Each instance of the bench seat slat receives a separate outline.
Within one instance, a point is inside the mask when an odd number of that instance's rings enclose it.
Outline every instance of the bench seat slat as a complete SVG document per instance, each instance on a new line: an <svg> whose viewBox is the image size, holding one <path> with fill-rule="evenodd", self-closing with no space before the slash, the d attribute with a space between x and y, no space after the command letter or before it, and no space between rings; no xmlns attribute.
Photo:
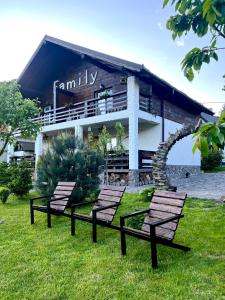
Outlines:
<svg viewBox="0 0 225 300"><path fill-rule="evenodd" d="M160 227L167 228L167 229L176 230L177 224L177 219L176 221L163 224L164 225L160 225ZM144 224L150 224L157 221L161 221L163 219L156 218L152 218L148 216L144 219Z"/></svg>
<svg viewBox="0 0 225 300"><path fill-rule="evenodd" d="M170 198L174 198L184 200L186 199L187 194L182 192L178 192L174 193L176 192L164 191L156 190L154 193L155 196L165 197Z"/></svg>
<svg viewBox="0 0 225 300"><path fill-rule="evenodd" d="M183 207L183 202L185 201L181 200L172 198L167 198L155 196L152 199L152 203L157 203L169 205L181 207Z"/></svg>
<svg viewBox="0 0 225 300"><path fill-rule="evenodd" d="M55 190L56 191L71 191L72 192L74 188L75 187L69 186L57 186Z"/></svg>
<svg viewBox="0 0 225 300"><path fill-rule="evenodd" d="M66 186L75 187L76 183L74 182L58 182L58 186Z"/></svg>
<svg viewBox="0 0 225 300"><path fill-rule="evenodd" d="M113 196L120 197L124 194L123 193L122 191L108 190L103 189L100 194L100 195L104 195Z"/></svg>
<svg viewBox="0 0 225 300"><path fill-rule="evenodd" d="M174 235L175 235L175 231L168 229L160 227L156 227L156 236L163 237L161 238L169 239L169 240L173 239ZM142 230L148 232L149 232L150 226L149 226L145 224L142 226Z"/></svg>
<svg viewBox="0 0 225 300"><path fill-rule="evenodd" d="M159 211L173 213L179 215L181 213L182 209L182 207L178 207L167 205L156 203L151 203L150 209L151 209Z"/></svg>
<svg viewBox="0 0 225 300"><path fill-rule="evenodd" d="M100 193L100 195L98 197L99 200L105 200L113 202L118 202L116 203L120 202L120 198L122 197L114 196L104 195Z"/></svg>

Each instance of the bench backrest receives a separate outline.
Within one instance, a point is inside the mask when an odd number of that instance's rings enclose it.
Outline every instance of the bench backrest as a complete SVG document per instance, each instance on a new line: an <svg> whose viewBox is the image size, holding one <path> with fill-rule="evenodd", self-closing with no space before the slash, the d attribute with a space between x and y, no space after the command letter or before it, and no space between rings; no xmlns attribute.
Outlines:
<svg viewBox="0 0 225 300"><path fill-rule="evenodd" d="M157 190L159 191L155 191L152 200L150 204L150 212L148 216L144 219L144 223L141 230L149 232L150 228L149 224L153 222L162 220L172 216L181 215L187 194L182 192L175 192L163 191ZM156 226L156 235L160 237L168 240L172 240L174 238L178 224L179 220L177 220L172 222L166 223L160 226Z"/></svg>
<svg viewBox="0 0 225 300"><path fill-rule="evenodd" d="M54 192L54 199L60 198L65 196L69 196L63 199L54 201L50 203L50 207L55 210L58 210L59 212L63 212L68 204L69 198L72 194L76 184L75 182L58 182Z"/></svg>
<svg viewBox="0 0 225 300"><path fill-rule="evenodd" d="M97 201L94 207L95 208L102 207L114 204L116 204L120 203L126 188L127 187L121 186L104 186L99 193ZM110 223L112 222L114 217L117 210L117 207L113 207L97 213L97 219Z"/></svg>

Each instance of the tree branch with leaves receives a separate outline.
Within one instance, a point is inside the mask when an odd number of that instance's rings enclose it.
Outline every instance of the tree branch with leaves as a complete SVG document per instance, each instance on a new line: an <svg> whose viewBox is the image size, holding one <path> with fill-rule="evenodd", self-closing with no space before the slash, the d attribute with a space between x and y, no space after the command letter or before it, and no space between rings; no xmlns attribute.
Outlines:
<svg viewBox="0 0 225 300"><path fill-rule="evenodd" d="M40 129L39 123L33 123L33 119L40 111L38 105L37 100L32 100L28 98L23 98L23 97L19 89L19 86L14 79L13 81L4 82L0 82L0 140L3 142L0 148L0 156L3 154L8 144L13 144L16 140L16 135L25 138L32 138L36 136Z"/></svg>
<svg viewBox="0 0 225 300"><path fill-rule="evenodd" d="M175 39L184 35L186 35L191 31L199 37L202 37L209 33L211 36L210 44L202 48L195 47L188 52L181 63L184 74L187 79L191 81L194 79L195 73L199 71L204 63L209 64L212 59L218 61L218 51L225 49L225 47L217 47L218 41L225 38L225 1L221 0L164 0L163 7L167 6L170 2L175 8L176 15L170 17L167 23L167 27L172 33L172 38Z"/></svg>

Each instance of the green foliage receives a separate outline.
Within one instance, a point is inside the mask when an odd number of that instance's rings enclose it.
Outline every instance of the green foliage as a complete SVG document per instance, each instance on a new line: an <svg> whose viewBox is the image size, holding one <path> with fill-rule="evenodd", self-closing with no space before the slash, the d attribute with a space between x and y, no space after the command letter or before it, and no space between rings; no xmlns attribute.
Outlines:
<svg viewBox="0 0 225 300"><path fill-rule="evenodd" d="M8 197L10 194L10 190L6 187L0 187L0 199L3 204L5 204L7 201Z"/></svg>
<svg viewBox="0 0 225 300"><path fill-rule="evenodd" d="M38 114L39 110L36 99L35 101L29 99L24 99L21 94L19 90L19 86L14 79L13 81L6 82L0 82L0 135L0 139L3 140L3 145L0 149L0 156L3 154L8 144L15 142L15 133L20 131L20 136L26 138L35 136L39 130L39 124L33 122L32 119Z"/></svg>
<svg viewBox="0 0 225 300"><path fill-rule="evenodd" d="M9 165L7 162L0 162L0 184L5 186L6 185L10 182L10 178Z"/></svg>
<svg viewBox="0 0 225 300"><path fill-rule="evenodd" d="M213 151L207 156L202 157L201 164L201 169L205 171L211 170L215 168L220 166L223 158L222 152L220 151L218 151L216 152Z"/></svg>
<svg viewBox="0 0 225 300"><path fill-rule="evenodd" d="M89 150L86 145L77 138L70 135L63 135L53 138L50 148L40 158L37 169L37 187L42 194L51 194L54 190L59 180L60 181L76 181L76 189L73 196L75 202L82 201L89 195L98 189L100 168L103 162L102 157L99 153Z"/></svg>
<svg viewBox="0 0 225 300"><path fill-rule="evenodd" d="M136 229L141 230L144 220L144 219L146 216L145 214L142 214L135 216L127 219L127 224L125 224L129 227ZM136 209L135 211L137 211Z"/></svg>
<svg viewBox="0 0 225 300"><path fill-rule="evenodd" d="M27 161L20 161L19 163L15 164L11 164L9 167L10 178L10 182L8 184L10 191L16 195L22 196L28 194L29 192L32 188L32 176L33 170L31 166L31 163Z"/></svg>
<svg viewBox="0 0 225 300"><path fill-rule="evenodd" d="M151 200L156 189L155 187L149 187L151 188L146 188L141 191L140 190L139 196L140 194L140 200L144 202L149 202L149 204Z"/></svg>
<svg viewBox="0 0 225 300"><path fill-rule="evenodd" d="M225 112L222 112L219 119L218 120L214 125L214 123L210 123L202 124L199 129L193 136L194 139L195 137L195 143L192 150L194 154L197 149L201 152L202 156L206 156L210 154L212 148L213 149L215 153L216 152L222 149L224 149L225 143Z"/></svg>
<svg viewBox="0 0 225 300"><path fill-rule="evenodd" d="M123 153L125 149L122 143L125 137L125 129L121 122L116 122L115 126L116 136L116 145L112 150L111 139L112 141L112 136L108 130L106 126L103 126L102 130L101 130L97 140L95 142L94 136L92 131L89 131L88 136L88 148L91 150L97 151L103 155L103 158L107 156L108 151L113 151L119 155Z"/></svg>
<svg viewBox="0 0 225 300"><path fill-rule="evenodd" d="M182 62L182 69L186 78L191 81L194 77L194 72L199 71L204 63L209 64L211 59L218 60L218 56L216 52L219 50L224 50L225 48L218 48L217 43L220 38L225 38L225 4L223 0L194 0L196 1L188 0L164 0L163 7L169 4L169 1L175 8L175 15L170 17L167 23L167 27L172 33L173 40L180 37L191 31L199 37L202 37L209 33L211 34L211 43L201 49L197 47L188 52Z"/></svg>
<svg viewBox="0 0 225 300"><path fill-rule="evenodd" d="M116 122L115 126L116 132L116 145L115 149L113 149L118 155L122 155L120 154L124 153L125 149L122 143L125 137L125 129L123 125L122 126L121 122Z"/></svg>
<svg viewBox="0 0 225 300"><path fill-rule="evenodd" d="M111 145L111 141L112 137L108 130L107 129L104 125L99 135L98 139L96 143L95 148L98 152L102 154L103 157L106 157L108 150L107 148L110 143Z"/></svg>

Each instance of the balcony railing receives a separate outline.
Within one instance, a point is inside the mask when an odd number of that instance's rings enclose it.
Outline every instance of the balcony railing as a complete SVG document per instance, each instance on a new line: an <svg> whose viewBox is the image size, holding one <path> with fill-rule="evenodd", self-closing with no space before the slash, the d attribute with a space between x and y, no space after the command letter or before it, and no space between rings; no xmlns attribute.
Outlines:
<svg viewBox="0 0 225 300"><path fill-rule="evenodd" d="M140 94L139 99L139 109L146 112L150 113L151 111L151 107L152 105L151 100L149 96L147 96Z"/></svg>
<svg viewBox="0 0 225 300"><path fill-rule="evenodd" d="M99 98L95 98L88 100L76 103L69 106L65 106L54 109L49 110L48 112L44 113L33 119L35 122L39 122L40 124L45 126L47 125L64 122L96 116L103 115L114 112L125 110L127 109L127 91L121 91L123 92L116 93L112 95L106 96ZM139 102L139 109L146 112L151 112L151 99L141 94L140 93Z"/></svg>
<svg viewBox="0 0 225 300"><path fill-rule="evenodd" d="M50 110L46 113L42 114L34 119L35 122L39 122L42 125L47 125L75 120L79 119L108 114L109 113L125 110L127 109L127 92L123 91L115 94L99 98L96 98L73 104L68 107L67 106L56 108L56 110Z"/></svg>

